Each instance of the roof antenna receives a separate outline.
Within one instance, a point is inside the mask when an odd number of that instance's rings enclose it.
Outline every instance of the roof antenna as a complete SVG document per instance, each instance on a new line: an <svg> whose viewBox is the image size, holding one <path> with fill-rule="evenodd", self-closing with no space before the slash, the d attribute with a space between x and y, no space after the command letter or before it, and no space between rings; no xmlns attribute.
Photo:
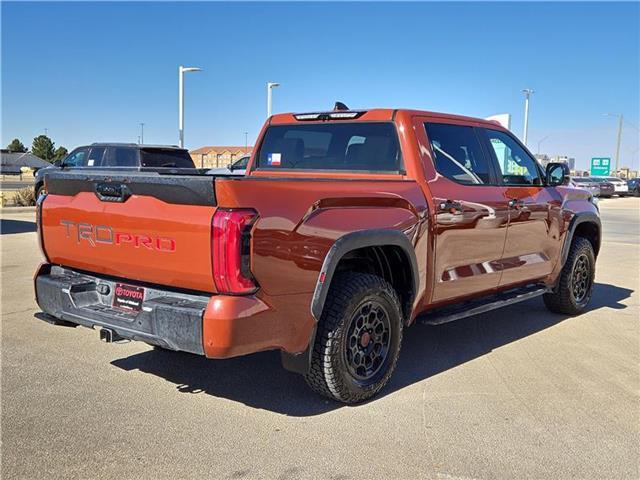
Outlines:
<svg viewBox="0 0 640 480"><path fill-rule="evenodd" d="M337 101L335 103L333 111L348 111L349 109L344 103Z"/></svg>

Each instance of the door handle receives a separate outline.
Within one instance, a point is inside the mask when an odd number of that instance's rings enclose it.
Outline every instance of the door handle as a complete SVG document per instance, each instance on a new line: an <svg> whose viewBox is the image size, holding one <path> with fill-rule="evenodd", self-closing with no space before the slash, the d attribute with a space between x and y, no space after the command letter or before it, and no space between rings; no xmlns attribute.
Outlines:
<svg viewBox="0 0 640 480"><path fill-rule="evenodd" d="M444 212L457 215L462 214L462 210L463 208L461 203L456 201L447 200L439 203L439 208L441 212Z"/></svg>
<svg viewBox="0 0 640 480"><path fill-rule="evenodd" d="M525 203L523 200L515 199L511 199L510 201L509 199L508 205L510 208L521 209L525 207Z"/></svg>

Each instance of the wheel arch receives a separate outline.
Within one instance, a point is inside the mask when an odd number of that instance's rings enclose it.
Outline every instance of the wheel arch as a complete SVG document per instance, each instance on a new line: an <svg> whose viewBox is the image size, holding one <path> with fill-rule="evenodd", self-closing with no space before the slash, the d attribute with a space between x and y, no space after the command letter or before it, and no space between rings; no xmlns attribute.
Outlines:
<svg viewBox="0 0 640 480"><path fill-rule="evenodd" d="M336 274L343 269L351 269L379 275L393 285L401 299L403 320L407 322L410 318L414 302L419 286L419 271L414 249L408 237L400 230L371 229L353 232L343 235L336 240L326 255L319 273L311 303L311 313L317 324L321 317L329 289ZM307 349L298 355L281 351L281 359L284 369L304 374L308 371L317 329L314 327ZM402 266L398 275L393 266ZM394 258L400 264L394 263Z"/></svg>
<svg viewBox="0 0 640 480"><path fill-rule="evenodd" d="M315 320L319 321L333 277L342 268L351 264L362 264L367 261L375 263L373 272L384 278L396 288L400 285L408 286L410 291L398 292L402 302L405 319L410 316L413 303L419 284L419 276L417 262L414 249L409 239L403 232L396 230L375 229L358 231L347 234L337 239L325 257L322 267L319 273L311 304L311 313ZM406 268L399 275L394 275L394 255L401 266Z"/></svg>
<svg viewBox="0 0 640 480"><path fill-rule="evenodd" d="M592 212L579 212L574 215L570 222L569 226L562 249L561 256L561 266L564 266L568 257L571 244L576 236L584 237L592 244L596 258L599 252L601 244L601 222L599 216Z"/></svg>

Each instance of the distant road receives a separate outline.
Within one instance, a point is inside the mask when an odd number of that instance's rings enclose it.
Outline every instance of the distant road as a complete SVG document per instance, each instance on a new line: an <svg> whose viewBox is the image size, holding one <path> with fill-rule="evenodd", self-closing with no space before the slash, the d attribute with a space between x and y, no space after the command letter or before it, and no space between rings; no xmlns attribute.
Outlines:
<svg viewBox="0 0 640 480"><path fill-rule="evenodd" d="M33 186L34 182L32 177L26 178L24 180L20 181L18 176L14 179L0 180L0 190L16 190L31 186Z"/></svg>

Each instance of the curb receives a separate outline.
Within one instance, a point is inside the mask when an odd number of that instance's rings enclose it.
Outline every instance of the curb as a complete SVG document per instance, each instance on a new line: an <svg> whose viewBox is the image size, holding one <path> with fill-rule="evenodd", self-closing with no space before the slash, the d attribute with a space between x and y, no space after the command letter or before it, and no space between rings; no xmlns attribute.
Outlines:
<svg viewBox="0 0 640 480"><path fill-rule="evenodd" d="M12 214L32 212L35 213L37 207L33 206L29 206L27 207L4 207L0 208L0 214L4 215L7 214Z"/></svg>

